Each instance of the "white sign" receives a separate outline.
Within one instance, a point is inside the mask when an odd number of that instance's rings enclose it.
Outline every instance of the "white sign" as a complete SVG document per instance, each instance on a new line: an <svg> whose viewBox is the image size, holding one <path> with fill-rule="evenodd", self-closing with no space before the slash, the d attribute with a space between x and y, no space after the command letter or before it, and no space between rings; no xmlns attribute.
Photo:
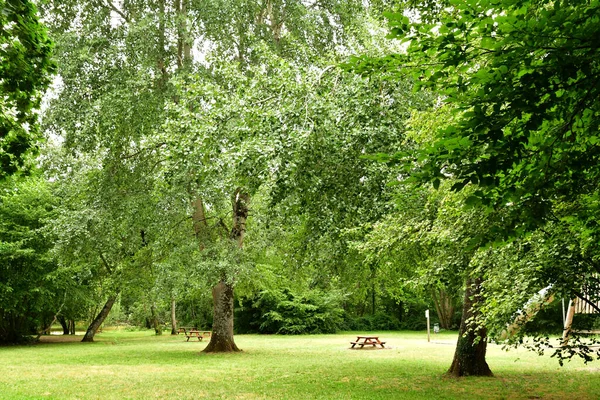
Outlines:
<svg viewBox="0 0 600 400"><path fill-rule="evenodd" d="M425 312L425 316L428 320L429 318L429 310L426 310Z"/></svg>

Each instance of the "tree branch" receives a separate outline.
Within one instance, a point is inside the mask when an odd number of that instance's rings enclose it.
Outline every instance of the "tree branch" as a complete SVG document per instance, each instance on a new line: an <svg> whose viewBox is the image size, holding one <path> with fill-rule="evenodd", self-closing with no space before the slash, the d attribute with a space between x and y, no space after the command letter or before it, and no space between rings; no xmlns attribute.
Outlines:
<svg viewBox="0 0 600 400"><path fill-rule="evenodd" d="M108 8L118 14L121 18L128 23L130 23L131 22L129 18L124 14L122 10L118 9L110 0L106 0L106 5L104 1L105 0L100 0L99 3L106 8Z"/></svg>
<svg viewBox="0 0 600 400"><path fill-rule="evenodd" d="M56 320L58 315L61 313L62 309L63 308L66 301L67 290L65 290L62 302L58 309L54 315L53 319L47 327L42 327L42 330L38 332L37 336L36 341L39 341L40 338L43 333L51 329L52 326Z"/></svg>
<svg viewBox="0 0 600 400"><path fill-rule="evenodd" d="M139 150L134 153L121 156L121 159L128 159L136 157L140 154L144 152L154 150L164 146L168 144L165 142L160 142L153 146L147 148L143 148Z"/></svg>
<svg viewBox="0 0 600 400"><path fill-rule="evenodd" d="M113 271L109 264L105 258L103 254L100 250L98 250L99 256L108 272L112 275Z"/></svg>
<svg viewBox="0 0 600 400"><path fill-rule="evenodd" d="M585 302L595 310L596 312L600 313L600 307L591 301L582 294L583 293L578 292L574 291L576 292L573 292L577 297Z"/></svg>

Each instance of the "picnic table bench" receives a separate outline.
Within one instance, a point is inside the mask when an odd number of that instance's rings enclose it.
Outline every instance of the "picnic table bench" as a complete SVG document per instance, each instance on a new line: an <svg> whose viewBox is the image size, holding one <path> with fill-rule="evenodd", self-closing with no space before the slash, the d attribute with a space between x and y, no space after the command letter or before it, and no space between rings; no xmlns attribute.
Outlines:
<svg viewBox="0 0 600 400"><path fill-rule="evenodd" d="M357 337L356 341L349 342L352 344L351 348L354 348L357 344L361 349L366 345L371 345L374 347L381 346L381 348L384 348L384 344L387 342L380 342L379 337L373 336L357 336Z"/></svg>
<svg viewBox="0 0 600 400"><path fill-rule="evenodd" d="M211 335L211 331L210 331L190 330L184 333L187 339L186 341L190 341L188 340L193 337L198 338L199 342L200 340L201 342L204 337L208 337Z"/></svg>

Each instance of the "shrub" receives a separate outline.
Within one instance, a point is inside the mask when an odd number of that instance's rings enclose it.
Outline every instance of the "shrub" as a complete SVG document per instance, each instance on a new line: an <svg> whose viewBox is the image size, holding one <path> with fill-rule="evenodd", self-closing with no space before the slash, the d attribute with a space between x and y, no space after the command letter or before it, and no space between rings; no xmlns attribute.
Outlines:
<svg viewBox="0 0 600 400"><path fill-rule="evenodd" d="M396 317L383 312L378 312L375 314L366 316L350 318L346 320L346 329L350 330L359 331L395 330L399 330L401 325L400 320Z"/></svg>
<svg viewBox="0 0 600 400"><path fill-rule="evenodd" d="M241 307L236 310L236 330L240 333L256 332L260 333L297 334L336 333L343 325L343 311L341 307L343 296L338 293L324 293L318 290L310 290L300 293L286 288L282 289L264 290L251 299L246 298L241 301Z"/></svg>

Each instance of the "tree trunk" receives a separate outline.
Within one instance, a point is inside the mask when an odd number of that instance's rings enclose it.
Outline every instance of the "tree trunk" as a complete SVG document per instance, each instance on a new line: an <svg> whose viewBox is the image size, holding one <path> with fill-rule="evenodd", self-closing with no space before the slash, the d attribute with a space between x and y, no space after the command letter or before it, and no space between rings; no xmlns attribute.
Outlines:
<svg viewBox="0 0 600 400"><path fill-rule="evenodd" d="M165 89L168 79L168 75L166 61L165 47L166 39L165 29L166 24L165 19L166 19L165 10L165 0L158 0L158 30L157 67L159 75L158 80L158 87L161 92Z"/></svg>
<svg viewBox="0 0 600 400"><path fill-rule="evenodd" d="M151 306L152 321L152 325L155 331L155 335L162 335L162 328L160 325L158 317L156 311L156 307L154 303Z"/></svg>
<svg viewBox="0 0 600 400"><path fill-rule="evenodd" d="M177 330L176 311L176 301L173 297L171 303L171 320L172 326L171 335L177 335Z"/></svg>
<svg viewBox="0 0 600 400"><path fill-rule="evenodd" d="M42 322L42 326L40 330L39 335L50 335L51 331L51 328L54 323L56 319L56 317L55 316L52 320L48 320L45 318L43 318Z"/></svg>
<svg viewBox="0 0 600 400"><path fill-rule="evenodd" d="M487 345L486 328L479 325L480 314L477 308L477 304L481 296L481 288L482 278L467 279L464 301L463 311L458 340L452 364L447 374L458 377L463 376L491 376L493 375L485 359Z"/></svg>
<svg viewBox="0 0 600 400"><path fill-rule="evenodd" d="M572 325L578 299L577 296L570 301L563 329L562 339L561 342L562 346L567 346L569 341L569 337L571 332Z"/></svg>
<svg viewBox="0 0 600 400"><path fill-rule="evenodd" d="M72 319L68 321L69 325L69 334L74 335L75 335L76 331L75 330L75 320L72 320Z"/></svg>
<svg viewBox="0 0 600 400"><path fill-rule="evenodd" d="M192 203L193 212L192 216L193 226L194 232L198 242L201 252L205 248L210 239L210 234L208 226L204 207L202 198L198 197Z"/></svg>
<svg viewBox="0 0 600 400"><path fill-rule="evenodd" d="M452 320L455 310L453 299L448 294L444 289L433 288L431 292L434 303L440 324L440 327L444 329L451 329L452 325Z"/></svg>
<svg viewBox="0 0 600 400"><path fill-rule="evenodd" d="M69 335L69 327L66 320L64 316L59 316L58 319L59 322L62 327L63 331L63 335Z"/></svg>
<svg viewBox="0 0 600 400"><path fill-rule="evenodd" d="M191 53L191 45L187 25L187 18L188 0L175 0L175 7L177 15L177 69L180 70L190 64L192 60Z"/></svg>
<svg viewBox="0 0 600 400"><path fill-rule="evenodd" d="M109 297L103 308L89 326L81 342L93 342L94 337L97 331L100 327L110 312L118 296L118 293Z"/></svg>
<svg viewBox="0 0 600 400"><path fill-rule="evenodd" d="M371 289L371 301L372 311L372 315L375 315L376 313L376 295L374 285L373 286Z"/></svg>
<svg viewBox="0 0 600 400"><path fill-rule="evenodd" d="M236 352L241 350L236 345L234 341L233 334L234 315L233 314L234 306L233 283L226 283L227 280L224 272L220 282L212 288L213 304L213 323L211 339L204 352ZM250 196L241 188L237 188L233 194L232 199L232 205L233 217L232 226L229 238L236 243L238 248L242 250L246 227L246 220L248 215ZM204 242L210 237L202 200L199 197L193 204L194 212L193 217L194 229L201 251L204 247Z"/></svg>
<svg viewBox="0 0 600 400"><path fill-rule="evenodd" d="M214 302L212 334L210 341L203 352L236 352L241 350L235 345L233 334L233 317L234 303L233 286L222 281L212 288L213 304Z"/></svg>
<svg viewBox="0 0 600 400"><path fill-rule="evenodd" d="M554 300L554 295L549 292L549 289L539 293L526 304L523 311L514 319L513 323L508 326L506 330L501 333L500 340L505 340L513 336L544 307L549 304Z"/></svg>

